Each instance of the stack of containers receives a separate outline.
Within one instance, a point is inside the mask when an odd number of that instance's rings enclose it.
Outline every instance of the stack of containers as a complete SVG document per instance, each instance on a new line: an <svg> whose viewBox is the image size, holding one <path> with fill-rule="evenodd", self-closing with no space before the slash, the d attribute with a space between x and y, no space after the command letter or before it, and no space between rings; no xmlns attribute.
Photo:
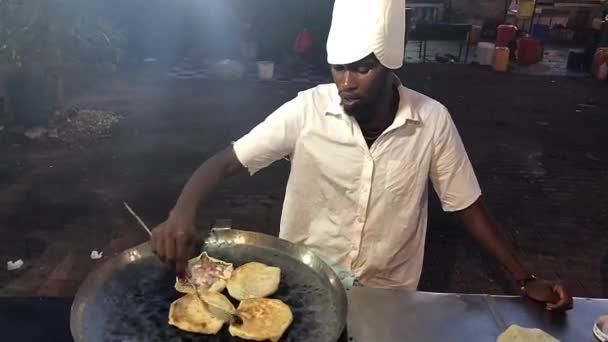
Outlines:
<svg viewBox="0 0 608 342"><path fill-rule="evenodd" d="M540 46L540 42L535 38L529 36L527 37L523 37L518 41L517 54L517 59L520 64L529 65L534 64L538 62L541 49Z"/></svg>
<svg viewBox="0 0 608 342"><path fill-rule="evenodd" d="M513 25L502 24L498 26L497 31L496 47L508 47L511 42L516 38L517 32L517 27Z"/></svg>

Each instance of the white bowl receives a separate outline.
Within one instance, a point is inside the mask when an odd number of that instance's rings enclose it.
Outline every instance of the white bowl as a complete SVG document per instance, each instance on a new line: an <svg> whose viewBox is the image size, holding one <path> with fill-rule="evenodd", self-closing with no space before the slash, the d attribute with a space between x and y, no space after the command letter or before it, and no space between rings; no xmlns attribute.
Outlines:
<svg viewBox="0 0 608 342"><path fill-rule="evenodd" d="M602 342L608 342L608 315L603 316L599 317L594 326L593 331L595 336Z"/></svg>

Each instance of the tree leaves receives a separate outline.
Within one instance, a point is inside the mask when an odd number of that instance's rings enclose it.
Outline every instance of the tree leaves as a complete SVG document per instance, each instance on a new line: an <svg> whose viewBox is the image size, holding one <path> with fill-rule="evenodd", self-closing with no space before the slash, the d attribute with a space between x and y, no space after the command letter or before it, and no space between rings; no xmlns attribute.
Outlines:
<svg viewBox="0 0 608 342"><path fill-rule="evenodd" d="M110 65L112 69L118 63L120 55L119 45L124 37L93 10L93 0L0 0L0 64L8 64L15 68L32 65L47 68L85 68L104 69Z"/></svg>

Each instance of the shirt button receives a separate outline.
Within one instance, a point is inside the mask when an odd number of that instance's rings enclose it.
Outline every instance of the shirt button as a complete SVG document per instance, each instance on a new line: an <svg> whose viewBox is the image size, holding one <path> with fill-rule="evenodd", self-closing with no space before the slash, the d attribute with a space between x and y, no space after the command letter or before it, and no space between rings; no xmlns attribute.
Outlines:
<svg viewBox="0 0 608 342"><path fill-rule="evenodd" d="M358 217L357 221L360 223L363 223L364 222L364 218L362 217Z"/></svg>

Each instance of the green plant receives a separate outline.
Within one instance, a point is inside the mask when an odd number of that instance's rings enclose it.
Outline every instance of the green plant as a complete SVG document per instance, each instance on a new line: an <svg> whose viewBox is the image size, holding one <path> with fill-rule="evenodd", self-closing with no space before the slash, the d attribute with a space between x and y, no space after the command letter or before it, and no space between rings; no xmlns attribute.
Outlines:
<svg viewBox="0 0 608 342"><path fill-rule="evenodd" d="M0 81L5 83L4 87L12 98L7 101L17 107L11 109L16 112L28 110L18 107L26 102L41 86L49 101L45 106L61 107L63 100L63 84L67 74L76 74L80 75L111 72L115 70L120 60L120 45L123 36L93 9L96 0L0 0ZM48 108L49 113L55 108ZM11 88L19 88L11 92Z"/></svg>
<svg viewBox="0 0 608 342"><path fill-rule="evenodd" d="M91 6L93 0L0 0L0 57L4 62L17 68L32 66L40 66L44 68L77 68L84 67L102 71L112 70L118 64L120 56L119 43L122 38L119 32L112 29L108 22L94 13Z"/></svg>

